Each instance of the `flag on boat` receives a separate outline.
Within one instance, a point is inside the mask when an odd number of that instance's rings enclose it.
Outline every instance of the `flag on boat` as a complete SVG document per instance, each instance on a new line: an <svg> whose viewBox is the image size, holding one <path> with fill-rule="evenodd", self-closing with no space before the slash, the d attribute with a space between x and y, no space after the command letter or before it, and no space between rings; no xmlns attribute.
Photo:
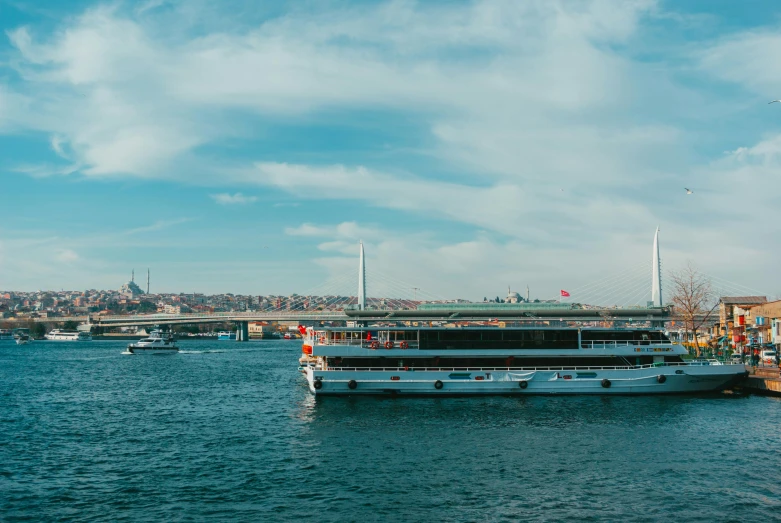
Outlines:
<svg viewBox="0 0 781 523"><path fill-rule="evenodd" d="M306 327L302 326L303 325L298 325L298 329L301 334L302 335L306 335Z"/></svg>
<svg viewBox="0 0 781 523"><path fill-rule="evenodd" d="M562 297L570 297L570 293L565 290L560 290L561 296Z"/></svg>

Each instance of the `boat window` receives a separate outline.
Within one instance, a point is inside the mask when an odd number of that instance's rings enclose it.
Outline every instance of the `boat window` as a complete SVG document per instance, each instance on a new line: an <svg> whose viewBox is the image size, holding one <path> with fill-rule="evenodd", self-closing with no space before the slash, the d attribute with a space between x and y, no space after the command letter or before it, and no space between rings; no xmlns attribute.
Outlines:
<svg viewBox="0 0 781 523"><path fill-rule="evenodd" d="M574 329L562 330L551 329L549 330L539 329L513 330L514 329L478 330L445 329L441 330L428 330L420 331L420 349L444 349L448 350L469 349L523 349L530 348L547 349L564 348L577 349L578 332Z"/></svg>
<svg viewBox="0 0 781 523"><path fill-rule="evenodd" d="M639 363L633 358L628 362L623 358L610 356L592 357L537 357L509 358L503 357L409 357L400 359L345 357L340 360L329 358L329 365L345 368L389 368L406 366L412 368L529 368L538 367L570 368L571 369L587 367L623 367L638 364L653 364L653 357L649 356L638 358Z"/></svg>

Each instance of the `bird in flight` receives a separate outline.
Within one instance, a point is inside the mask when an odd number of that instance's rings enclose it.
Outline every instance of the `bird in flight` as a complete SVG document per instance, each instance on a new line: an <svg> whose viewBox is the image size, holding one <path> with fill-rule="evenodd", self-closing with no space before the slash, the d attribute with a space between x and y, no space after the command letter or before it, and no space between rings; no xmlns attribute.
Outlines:
<svg viewBox="0 0 781 523"><path fill-rule="evenodd" d="M686 193L687 195L692 194L693 194L693 191L691 189L687 188L685 188Z"/></svg>
<svg viewBox="0 0 781 523"><path fill-rule="evenodd" d="M776 102L781 103L781 100L773 100L767 103L769 104L776 103Z"/></svg>

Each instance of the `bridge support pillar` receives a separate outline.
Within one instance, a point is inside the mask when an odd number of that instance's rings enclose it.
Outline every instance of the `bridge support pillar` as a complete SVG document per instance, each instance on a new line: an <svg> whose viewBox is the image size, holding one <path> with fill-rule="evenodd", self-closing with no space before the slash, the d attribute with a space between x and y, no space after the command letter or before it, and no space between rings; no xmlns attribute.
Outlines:
<svg viewBox="0 0 781 523"><path fill-rule="evenodd" d="M248 326L248 321L241 321L237 323L237 333L236 340L241 342L248 341L249 337Z"/></svg>

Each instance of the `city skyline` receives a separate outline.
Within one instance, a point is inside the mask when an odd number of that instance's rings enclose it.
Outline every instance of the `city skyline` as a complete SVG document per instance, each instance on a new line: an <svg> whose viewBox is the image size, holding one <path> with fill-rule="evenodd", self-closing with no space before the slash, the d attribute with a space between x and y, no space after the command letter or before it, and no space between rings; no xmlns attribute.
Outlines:
<svg viewBox="0 0 781 523"><path fill-rule="evenodd" d="M118 288L132 267L152 268L152 288L159 291L275 295L303 292L356 269L358 241L365 242L368 270L447 298L482 299L486 290L531 284L541 299L641 264L650 266L652 233L659 225L663 269L671 270L692 259L703 272L773 296L781 292L781 279L772 262L779 250L774 241L781 134L778 130L778 72L766 66L780 50L778 5L757 1L751 10L732 4L652 2L404 2L285 4L183 2L158 0L143 3L43 2L30 6L0 1L0 146L5 218L0 225L0 289Z"/></svg>

